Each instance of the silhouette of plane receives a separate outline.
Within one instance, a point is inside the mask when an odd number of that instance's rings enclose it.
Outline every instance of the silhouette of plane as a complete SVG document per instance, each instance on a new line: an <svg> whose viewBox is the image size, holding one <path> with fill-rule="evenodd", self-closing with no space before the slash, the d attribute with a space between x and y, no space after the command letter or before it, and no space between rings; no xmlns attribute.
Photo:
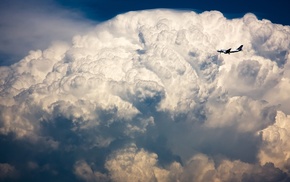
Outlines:
<svg viewBox="0 0 290 182"><path fill-rule="evenodd" d="M243 45L239 46L236 50L231 51L231 48L226 50L221 49L223 50L217 50L217 52L227 54L234 53L242 51Z"/></svg>

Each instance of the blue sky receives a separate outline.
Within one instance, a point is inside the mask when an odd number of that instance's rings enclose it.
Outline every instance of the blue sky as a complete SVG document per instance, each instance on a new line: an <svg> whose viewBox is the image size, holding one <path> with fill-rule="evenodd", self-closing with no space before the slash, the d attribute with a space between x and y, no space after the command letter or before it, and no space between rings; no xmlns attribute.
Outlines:
<svg viewBox="0 0 290 182"><path fill-rule="evenodd" d="M66 0L59 0L57 1L66 7L76 9L81 11L88 17L95 20L105 20L114 17L115 15L129 11L142 10L146 9L165 8L185 10L194 10L200 12L212 10L216 10L220 11L226 15L230 17L238 17L242 16L246 13L251 12L255 14L260 18L268 19L274 23L277 23L285 25L290 25L290 19L288 11L288 2L284 0L270 1L265 2L261 0L252 1L234 0L226 0L214 1L210 0L200 1L192 1L188 0L170 1L172 0L167 1L163 0L157 1L152 0L144 1L138 1L130 0L126 1L112 0L107 1L85 0L76 0L72 1Z"/></svg>

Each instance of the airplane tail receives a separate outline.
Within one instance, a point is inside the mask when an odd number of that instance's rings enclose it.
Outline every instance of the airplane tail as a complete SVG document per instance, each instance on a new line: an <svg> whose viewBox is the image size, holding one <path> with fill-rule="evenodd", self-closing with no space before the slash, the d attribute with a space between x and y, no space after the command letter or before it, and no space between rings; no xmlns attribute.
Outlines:
<svg viewBox="0 0 290 182"><path fill-rule="evenodd" d="M242 51L243 45L242 45L236 49L239 51Z"/></svg>

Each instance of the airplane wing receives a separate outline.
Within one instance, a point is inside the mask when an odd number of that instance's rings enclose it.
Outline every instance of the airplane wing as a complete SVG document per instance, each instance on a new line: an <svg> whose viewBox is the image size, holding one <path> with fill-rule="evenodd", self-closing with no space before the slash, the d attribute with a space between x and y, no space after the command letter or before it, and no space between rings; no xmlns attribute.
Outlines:
<svg viewBox="0 0 290 182"><path fill-rule="evenodd" d="M230 54L231 52L231 48L225 51L226 54Z"/></svg>

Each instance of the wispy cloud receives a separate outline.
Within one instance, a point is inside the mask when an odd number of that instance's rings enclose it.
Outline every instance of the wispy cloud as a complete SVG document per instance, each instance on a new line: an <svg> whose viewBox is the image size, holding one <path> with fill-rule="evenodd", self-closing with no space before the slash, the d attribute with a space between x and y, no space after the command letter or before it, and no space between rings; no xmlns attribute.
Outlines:
<svg viewBox="0 0 290 182"><path fill-rule="evenodd" d="M83 18L81 12L65 9L63 8L52 0L41 1L31 0L26 1L16 0L9 1L5 0L1 2L0 13L0 32L1 36L0 41L0 45L1 65L8 65L17 62L31 50L39 49L43 49L49 46L54 41L70 41L73 35L84 33L96 23Z"/></svg>

